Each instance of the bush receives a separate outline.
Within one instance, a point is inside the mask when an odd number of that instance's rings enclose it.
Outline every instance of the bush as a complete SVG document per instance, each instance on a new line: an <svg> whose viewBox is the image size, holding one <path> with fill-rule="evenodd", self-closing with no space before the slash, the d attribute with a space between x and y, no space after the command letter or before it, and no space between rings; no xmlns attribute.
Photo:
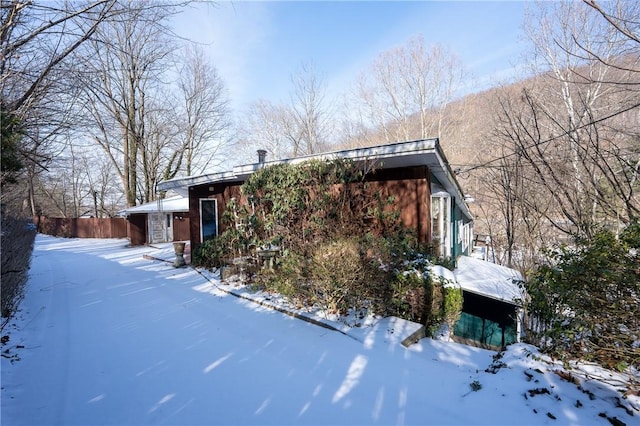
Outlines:
<svg viewBox="0 0 640 426"><path fill-rule="evenodd" d="M623 363L640 368L640 315L640 225L635 223L628 226L618 238L608 230L599 230L591 239L578 239L573 247L561 247L549 254L550 263L540 267L525 285L529 298L527 308L531 323L535 326L530 337L550 352L564 356L568 355L598 362L609 367L614 367Z"/></svg>
<svg viewBox="0 0 640 426"><path fill-rule="evenodd" d="M16 183L16 177L18 172L24 168L23 160L21 157L21 140L24 135L24 130L21 121L15 113L5 110L4 105L0 110L0 150L1 176L0 180L4 183Z"/></svg>
<svg viewBox="0 0 640 426"><path fill-rule="evenodd" d="M192 254L192 261L193 265L207 268L208 269L219 268L226 263L227 253L226 242L221 238L215 238L204 242L195 248Z"/></svg>
<svg viewBox="0 0 640 426"><path fill-rule="evenodd" d="M392 283L392 295L388 310L389 314L412 321L422 323L426 323L429 312L427 308L428 300L427 298L430 287L429 283L420 272L413 270L395 272Z"/></svg>
<svg viewBox="0 0 640 426"><path fill-rule="evenodd" d="M449 325L450 329L453 329L454 325L460 318L463 305L463 292L461 288L452 286L444 285L444 309L443 314L444 322Z"/></svg>
<svg viewBox="0 0 640 426"><path fill-rule="evenodd" d="M300 304L313 304L336 313L346 313L349 309L366 310L375 314L391 314L422 323L440 321L444 318L444 298L441 282L434 285L419 272L414 276L402 273L407 259L414 258L419 248L416 235L403 225L393 199L374 189L365 179L361 167L348 160L309 161L294 165L280 164L261 169L252 175L241 187L242 198L229 201L223 220L227 228L216 242L207 242L194 251L194 264L219 266L233 257L254 257L256 247L277 246L282 254L276 261L275 271L261 271L256 278L256 287L284 295Z"/></svg>
<svg viewBox="0 0 640 426"><path fill-rule="evenodd" d="M300 305L307 305L311 303L312 296L307 284L308 275L308 271L307 263L303 257L287 250L277 260L276 267L277 271L263 270L256 276L256 284L260 287L267 291L280 294L287 297L292 301Z"/></svg>
<svg viewBox="0 0 640 426"><path fill-rule="evenodd" d="M444 320L444 293L443 284L441 280L437 278L435 279L429 275L425 281L426 283L426 292L425 307L427 315L426 315L424 323L429 331L429 335L433 336L441 326Z"/></svg>
<svg viewBox="0 0 640 426"><path fill-rule="evenodd" d="M24 294L24 288L26 284L36 232L32 222L27 220L14 218L6 215L2 215L1 226L1 307L3 320L2 324L3 328L8 320L15 312Z"/></svg>
<svg viewBox="0 0 640 426"><path fill-rule="evenodd" d="M310 272L310 285L314 295L314 301L336 313L346 313L350 308L361 309L368 307L379 307L385 304L387 285L386 272L380 268L380 264L376 257L377 251L366 245L361 239L353 237L347 237L317 245L312 254Z"/></svg>
<svg viewBox="0 0 640 426"><path fill-rule="evenodd" d="M364 280L366 274L365 270L366 266L361 257L357 240L353 239L343 239L318 245L313 252L312 256L311 277L313 281L313 291L316 302L336 313L345 313L351 307L357 307L358 289Z"/></svg>
<svg viewBox="0 0 640 426"><path fill-rule="evenodd" d="M392 282L392 296L387 313L399 317L426 325L432 335L446 322L451 328L459 318L462 310L463 297L461 288L451 286L451 283L441 277L433 277L427 269L423 257L420 262L409 262L408 267L395 272ZM425 267L424 271L416 268Z"/></svg>

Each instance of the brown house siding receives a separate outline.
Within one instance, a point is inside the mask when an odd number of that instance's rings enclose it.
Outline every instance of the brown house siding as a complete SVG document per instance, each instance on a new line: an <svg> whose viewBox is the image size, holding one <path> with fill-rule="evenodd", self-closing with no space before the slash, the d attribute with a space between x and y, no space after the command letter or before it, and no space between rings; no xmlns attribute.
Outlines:
<svg viewBox="0 0 640 426"><path fill-rule="evenodd" d="M379 192L383 199L393 197L394 201L392 206L386 208L390 210L400 211L400 217L404 225L410 229L414 229L420 242L430 242L431 231L430 226L430 183L428 170L426 166L417 166L408 168L388 169L375 172L367 179L372 192Z"/></svg>
<svg viewBox="0 0 640 426"><path fill-rule="evenodd" d="M188 241L190 238L190 221L188 213L178 212L173 212L173 241Z"/></svg>
<svg viewBox="0 0 640 426"><path fill-rule="evenodd" d="M150 240L149 235L149 213L136 213L128 215L127 219L127 227L131 246L139 246L148 244ZM187 241L190 239L189 226L189 212L173 212L173 230L172 241Z"/></svg>
<svg viewBox="0 0 640 426"><path fill-rule="evenodd" d="M431 237L430 220L430 185L429 172L426 166L417 166L402 168L380 170L370 174L367 179L371 191L380 193L383 198L394 197L394 204L387 209L399 210L401 219L404 225L415 230L420 242L429 242ZM191 243L194 248L200 244L200 211L199 200L205 198L217 200L218 214L218 233L224 232L225 226L222 217L231 198L239 199L241 194L240 189L242 182L207 184L191 187L189 193L190 227L190 237Z"/></svg>

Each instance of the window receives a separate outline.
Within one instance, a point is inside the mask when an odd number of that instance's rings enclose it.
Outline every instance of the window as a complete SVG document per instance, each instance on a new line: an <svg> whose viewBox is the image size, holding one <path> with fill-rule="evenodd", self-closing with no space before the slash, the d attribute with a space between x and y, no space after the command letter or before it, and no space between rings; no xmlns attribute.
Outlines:
<svg viewBox="0 0 640 426"><path fill-rule="evenodd" d="M218 233L217 212L217 200L213 199L200 199L200 220L201 238L201 242L207 241L216 237Z"/></svg>
<svg viewBox="0 0 640 426"><path fill-rule="evenodd" d="M432 241L438 257L447 257L451 255L450 247L451 249L451 220L450 216L451 206L451 199L449 195L445 193L439 193L431 197L431 214L432 224L431 228L432 234Z"/></svg>
<svg viewBox="0 0 640 426"><path fill-rule="evenodd" d="M463 224L463 220L459 221L460 225L459 226L459 237L461 244L463 254L464 253L468 250L471 238L470 237L470 225L469 223Z"/></svg>

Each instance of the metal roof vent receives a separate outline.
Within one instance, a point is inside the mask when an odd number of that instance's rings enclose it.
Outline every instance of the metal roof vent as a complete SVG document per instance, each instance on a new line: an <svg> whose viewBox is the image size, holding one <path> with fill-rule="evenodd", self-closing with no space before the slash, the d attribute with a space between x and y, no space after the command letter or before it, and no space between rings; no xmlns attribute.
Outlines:
<svg viewBox="0 0 640 426"><path fill-rule="evenodd" d="M258 151L257 149L258 157L258 162L261 164L265 163L267 151L263 149L259 149Z"/></svg>

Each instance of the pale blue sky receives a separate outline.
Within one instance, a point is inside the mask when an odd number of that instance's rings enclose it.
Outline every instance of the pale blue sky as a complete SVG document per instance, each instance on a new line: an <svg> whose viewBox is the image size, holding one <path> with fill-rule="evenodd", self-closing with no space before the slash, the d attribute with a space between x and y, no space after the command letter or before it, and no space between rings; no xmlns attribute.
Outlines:
<svg viewBox="0 0 640 426"><path fill-rule="evenodd" d="M522 57L521 29L526 2L450 1L416 1L402 2L380 1L327 2L295 1L266 2L258 1L220 1L215 8L202 6L184 13L176 22L177 33L205 44L205 50L218 69L228 88L233 107L240 111L253 101L262 98L275 102L286 101L292 88L290 78L303 62L312 62L326 83L329 95L345 92L361 72L382 52L406 43L411 37L422 34L426 42L444 44L457 54L467 69L477 79L476 88L487 88L487 83L513 74L513 65L519 63Z"/></svg>

